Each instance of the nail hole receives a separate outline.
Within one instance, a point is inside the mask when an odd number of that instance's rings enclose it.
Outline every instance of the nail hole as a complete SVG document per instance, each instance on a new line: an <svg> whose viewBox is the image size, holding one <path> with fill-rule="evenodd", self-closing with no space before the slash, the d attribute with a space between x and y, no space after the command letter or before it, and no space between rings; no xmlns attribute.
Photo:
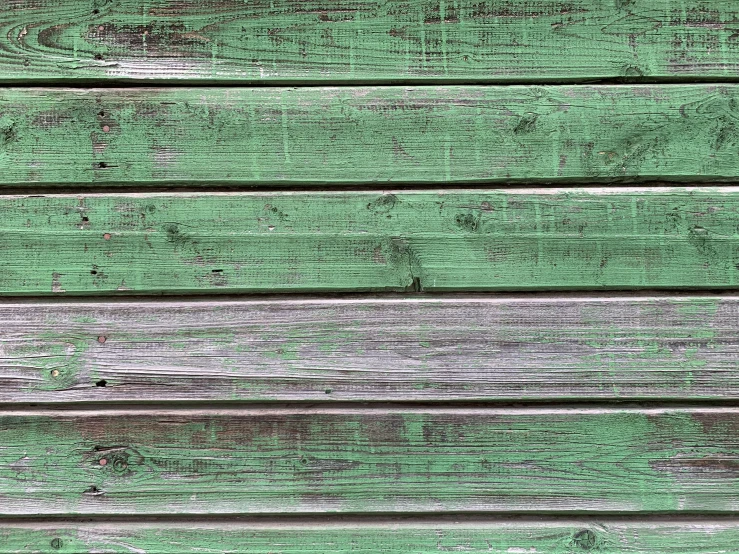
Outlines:
<svg viewBox="0 0 739 554"><path fill-rule="evenodd" d="M99 117L105 117L105 113L104 111L100 111L98 114Z"/></svg>
<svg viewBox="0 0 739 554"><path fill-rule="evenodd" d="M89 222L89 218L87 216L83 216L82 219L83 222Z"/></svg>
<svg viewBox="0 0 739 554"><path fill-rule="evenodd" d="M97 271L96 270L92 270L90 271L91 275L97 275Z"/></svg>
<svg viewBox="0 0 739 554"><path fill-rule="evenodd" d="M98 53L94 55L94 59L97 60L103 60L103 55Z"/></svg>
<svg viewBox="0 0 739 554"><path fill-rule="evenodd" d="M97 165L99 169L104 169L108 167L107 163L103 162L99 162Z"/></svg>
<svg viewBox="0 0 739 554"><path fill-rule="evenodd" d="M97 341L101 344L105 343L107 339L107 337L103 336L98 336Z"/></svg>
<svg viewBox="0 0 739 554"><path fill-rule="evenodd" d="M99 380L96 384L97 387L106 387L107 383L106 380Z"/></svg>
<svg viewBox="0 0 739 554"><path fill-rule="evenodd" d="M92 11L93 15L97 15L101 12L100 11L99 9L95 9Z"/></svg>
<svg viewBox="0 0 739 554"><path fill-rule="evenodd" d="M53 549L61 549L63 545L63 542L61 538L56 538L52 539L50 544Z"/></svg>
<svg viewBox="0 0 739 554"><path fill-rule="evenodd" d="M83 492L86 494L98 494L101 492L95 485L91 486L86 490Z"/></svg>
<svg viewBox="0 0 739 554"><path fill-rule="evenodd" d="M302 458L300 461L301 464L306 465L308 462L309 461L305 458Z"/></svg>

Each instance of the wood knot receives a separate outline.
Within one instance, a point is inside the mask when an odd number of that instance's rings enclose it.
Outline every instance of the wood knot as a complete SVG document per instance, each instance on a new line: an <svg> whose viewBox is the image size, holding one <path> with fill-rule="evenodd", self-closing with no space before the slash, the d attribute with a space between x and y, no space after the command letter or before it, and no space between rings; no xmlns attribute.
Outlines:
<svg viewBox="0 0 739 554"><path fill-rule="evenodd" d="M573 540L574 545L584 550L590 550L595 547L596 543L596 536L594 532L588 529L584 529L579 531L574 535Z"/></svg>

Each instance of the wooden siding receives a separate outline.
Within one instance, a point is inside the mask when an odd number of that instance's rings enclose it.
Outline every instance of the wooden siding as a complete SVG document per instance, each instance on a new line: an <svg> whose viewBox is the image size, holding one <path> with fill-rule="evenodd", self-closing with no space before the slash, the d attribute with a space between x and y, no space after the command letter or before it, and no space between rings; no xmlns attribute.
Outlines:
<svg viewBox="0 0 739 554"><path fill-rule="evenodd" d="M599 182L659 180L705 182L730 180L739 173L739 86L730 85L502 87L458 86L398 87L75 89L20 88L3 90L0 123L0 184L28 190L41 184L150 186L176 183L198 187L204 184L310 186L338 185L520 182Z"/></svg>
<svg viewBox="0 0 739 554"><path fill-rule="evenodd" d="M736 400L739 396L737 321L739 317L739 299L735 296L676 297L546 296L343 299L270 299L246 301L140 302L0 304L0 403L139 402L199 401L236 402L296 401L300 402L393 401L627 400Z"/></svg>
<svg viewBox="0 0 739 554"><path fill-rule="evenodd" d="M177 514L483 512L579 513L584 512L652 512L734 513L739 486L735 460L739 454L739 412L736 408L656 409L592 408L519 409L419 408L304 408L285 409L155 410L34 411L6 412L0 417L0 435L5 463L0 469L0 516L47 514Z"/></svg>
<svg viewBox="0 0 739 554"><path fill-rule="evenodd" d="M596 79L734 79L739 69L736 4L730 0L649 0L570 0L483 2L476 0L353 1L339 0L287 0L242 2L218 0L150 0L144 4L135 0L102 1L98 0L8 0L0 19L2 34L0 57L0 81L8 83L51 82L98 82L106 80L154 80L168 84L178 80L233 83L281 82L285 83L429 81L504 82L586 81Z"/></svg>
<svg viewBox="0 0 739 554"><path fill-rule="evenodd" d="M0 0L0 553L92 552L277 554L434 552L712 554L739 552L738 438L739 412L739 7L729 0L508 0L499 3L476 0Z"/></svg>
<svg viewBox="0 0 739 554"><path fill-rule="evenodd" d="M0 197L0 210L7 215L0 220L0 243L8 260L0 277L0 295L66 295L160 293L304 292L566 290L670 288L732 289L739 279L739 244L736 239L739 210L739 188L728 187L713 189L555 189L400 192L315 192L148 195L54 195L42 197Z"/></svg>
<svg viewBox="0 0 739 554"><path fill-rule="evenodd" d="M211 554L248 552L258 554L321 554L325 553L394 554L445 552L466 552L474 554L508 554L525 553L569 554L592 551L604 554L724 554L739 549L739 529L736 522L721 519L705 520L687 519L646 521L642 518L628 520L605 517L597 521L588 518L555 520L539 517L534 520L509 519L503 521L475 520L457 516L453 519L437 519L433 523L402 520L379 520L369 517L369 524L350 520L310 520L300 523L289 522L269 523L259 522L223 524L201 521L156 523L0 524L0 535L9 554L26 554L30 552L70 553L91 552L166 554Z"/></svg>

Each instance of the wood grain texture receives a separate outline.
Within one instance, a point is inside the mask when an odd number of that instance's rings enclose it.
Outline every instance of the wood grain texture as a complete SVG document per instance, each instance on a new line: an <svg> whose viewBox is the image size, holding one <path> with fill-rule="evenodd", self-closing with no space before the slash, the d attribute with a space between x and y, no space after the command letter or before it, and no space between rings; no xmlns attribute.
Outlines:
<svg viewBox="0 0 739 554"><path fill-rule="evenodd" d="M265 513L486 512L691 512L734 513L738 507L739 412L736 408L674 409L375 409L291 409L278 410L133 411L129 410L5 412L0 416L0 478L0 515L87 514Z"/></svg>
<svg viewBox="0 0 739 554"><path fill-rule="evenodd" d="M0 82L172 79L233 82L422 81L427 80L493 82L596 79L601 78L736 78L739 67L739 11L732 0L653 0L645 4L628 0L511 0L502 4L470 0L354 1L332 0L288 0L243 2L214 0L152 0L144 4L134 0L90 0L70 2L62 0L7 0L0 21Z"/></svg>
<svg viewBox="0 0 739 554"><path fill-rule="evenodd" d="M234 554L246 552L256 554L312 554L327 553L394 554L448 552L463 552L493 554L574 554L588 552L607 554L725 554L739 551L739 529L736 523L723 520L703 521L680 520L673 522L646 519L638 521L602 519L561 520L489 522L455 522L443 518L425 523L395 521L362 523L325 520L304 524L277 522L271 524L255 523L215 524L209 521L181 523L164 522L146 523L62 524L46 523L24 524L5 523L0 526L0 544L5 554L78 554L82 552L157 554Z"/></svg>
<svg viewBox="0 0 739 554"><path fill-rule="evenodd" d="M146 185L173 183L309 186L317 184L547 182L609 182L631 180L723 181L739 177L739 86L679 85L672 86L444 87L261 88L117 89L6 89L0 92L0 186L113 184Z"/></svg>
<svg viewBox="0 0 739 554"><path fill-rule="evenodd" d="M739 297L575 297L555 298L508 297L419 299L289 300L202 302L0 304L0 402L215 401L411 401L496 400L739 399L738 351Z"/></svg>
<svg viewBox="0 0 739 554"><path fill-rule="evenodd" d="M739 210L739 189L732 187L711 189L644 188L391 192L183 194L0 196L0 244L5 260L0 277L0 295L56 295L318 291L454 291L676 288L735 289L739 264L736 221Z"/></svg>

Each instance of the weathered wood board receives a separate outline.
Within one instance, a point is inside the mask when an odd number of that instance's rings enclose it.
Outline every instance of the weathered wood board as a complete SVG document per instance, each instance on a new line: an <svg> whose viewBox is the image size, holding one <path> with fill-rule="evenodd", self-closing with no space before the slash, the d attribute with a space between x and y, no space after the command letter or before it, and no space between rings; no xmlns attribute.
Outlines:
<svg viewBox="0 0 739 554"><path fill-rule="evenodd" d="M579 513L584 512L735 513L738 508L739 409L734 408L582 409L396 408L330 409L292 408L269 410L185 410L5 411L0 414L0 515L87 514L161 514L475 512Z"/></svg>
<svg viewBox="0 0 739 554"><path fill-rule="evenodd" d="M711 189L643 188L391 192L253 193L0 196L0 243L5 261L0 277L0 295L72 295L154 293L200 293L306 291L452 291L683 288L734 289L739 281L739 242L737 235L739 188L728 187Z"/></svg>
<svg viewBox="0 0 739 554"><path fill-rule="evenodd" d="M173 183L201 186L209 184L306 186L384 183L602 182L630 180L723 181L739 176L739 87L735 85L678 85L674 86L396 87L301 88L7 89L0 91L0 184L29 189L41 185L125 184L129 187Z"/></svg>
<svg viewBox="0 0 739 554"><path fill-rule="evenodd" d="M0 403L57 402L290 401L371 401L606 400L629 399L672 400L739 399L739 297L583 297L450 297L427 299L271 299L262 301L0 304Z"/></svg>
<svg viewBox="0 0 739 554"><path fill-rule="evenodd" d="M148 554L233 554L247 552L251 554L320 554L324 553L395 554L445 552L467 552L475 554L511 554L522 553L571 554L582 552L608 554L725 554L739 550L739 528L735 522L719 519L714 521L681 519L675 521L611 519L549 520L541 517L534 521L516 519L500 521L457 519L436 518L426 521L391 520L347 521L332 518L296 523L290 521L217 523L211 521L131 523L5 523L0 525L0 543L5 554L102 552L127 554L133 552Z"/></svg>
<svg viewBox="0 0 739 554"><path fill-rule="evenodd" d="M649 0L577 0L482 2L475 0L424 0L402 1L288 0L245 2L210 0L152 0L144 4L135 0L98 1L9 0L0 18L0 81L6 83L152 79L170 84L178 79L202 82L351 82L438 81L493 82L565 80L572 81L603 78L710 79L735 78L739 69L739 11L732 0Z"/></svg>

